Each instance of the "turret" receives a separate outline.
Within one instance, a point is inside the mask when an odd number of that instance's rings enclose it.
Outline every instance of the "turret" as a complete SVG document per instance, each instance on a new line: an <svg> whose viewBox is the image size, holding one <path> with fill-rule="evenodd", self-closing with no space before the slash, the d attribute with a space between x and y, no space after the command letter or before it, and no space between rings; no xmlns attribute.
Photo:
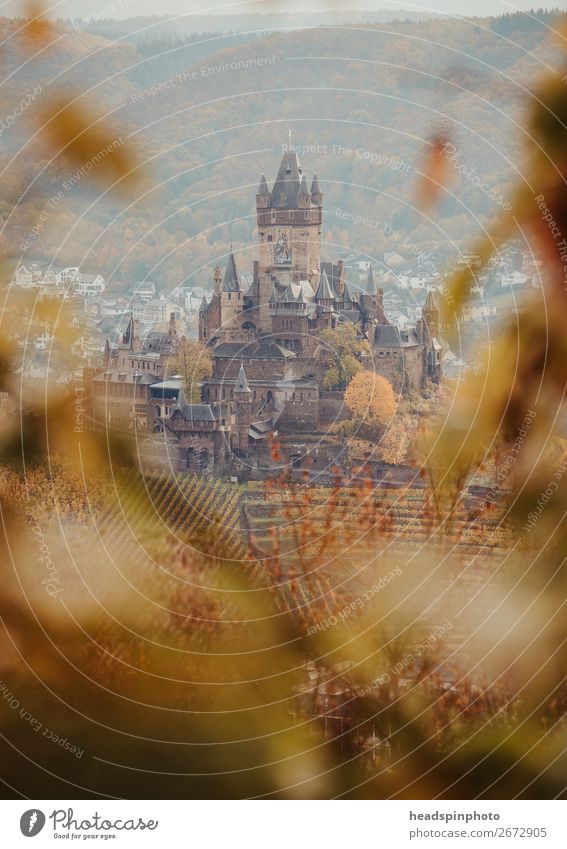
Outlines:
<svg viewBox="0 0 567 849"><path fill-rule="evenodd" d="M298 207L301 209L307 209L311 207L311 194L310 194L306 179L304 173L301 180L298 198Z"/></svg>
<svg viewBox="0 0 567 849"><path fill-rule="evenodd" d="M236 422L237 450L238 456L246 456L248 449L249 431L251 423L252 411L252 393L249 386L244 369L243 363L241 363L234 391L235 414Z"/></svg>
<svg viewBox="0 0 567 849"><path fill-rule="evenodd" d="M214 291L215 295L220 295L221 290L222 278L222 273L221 269L219 265L215 266L214 279Z"/></svg>
<svg viewBox="0 0 567 849"><path fill-rule="evenodd" d="M267 182L264 174L262 174L258 191L256 198L257 204L257 209L268 209L270 205L271 199L271 194L269 190Z"/></svg>
<svg viewBox="0 0 567 849"><path fill-rule="evenodd" d="M170 313L170 317L168 331L168 339L171 344L175 344L178 340L176 321L175 317L175 313Z"/></svg>
<svg viewBox="0 0 567 849"><path fill-rule="evenodd" d="M242 288L239 275L237 269L234 253L231 251L225 272L222 284L222 292L242 292Z"/></svg>
<svg viewBox="0 0 567 849"><path fill-rule="evenodd" d="M322 306L328 307L332 307L336 300L336 294L331 283L330 283L325 270L323 269L320 279L319 285L314 299Z"/></svg>
<svg viewBox="0 0 567 849"><path fill-rule="evenodd" d="M432 289L428 293L422 312L423 321L427 329L428 334L431 339L439 337L439 322L440 312L438 300L436 294Z"/></svg>
<svg viewBox="0 0 567 849"><path fill-rule="evenodd" d="M323 195L320 188L317 175L315 173L312 183L310 192L311 196L312 204L318 207L322 207L323 203Z"/></svg>

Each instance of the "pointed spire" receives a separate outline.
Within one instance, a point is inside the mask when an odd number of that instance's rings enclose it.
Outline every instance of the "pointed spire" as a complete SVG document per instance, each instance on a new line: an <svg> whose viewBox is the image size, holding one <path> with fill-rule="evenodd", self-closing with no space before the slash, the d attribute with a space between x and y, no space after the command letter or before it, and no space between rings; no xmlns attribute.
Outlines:
<svg viewBox="0 0 567 849"><path fill-rule="evenodd" d="M439 305L436 293L434 290L429 290L423 309L424 312L428 312L439 311Z"/></svg>
<svg viewBox="0 0 567 849"><path fill-rule="evenodd" d="M250 394L251 392L246 376L242 360L241 363L235 389L235 393L246 394Z"/></svg>
<svg viewBox="0 0 567 849"><path fill-rule="evenodd" d="M325 301L329 300L332 301L336 300L336 294L329 280L325 270L323 269L321 273L319 285L315 297L316 301Z"/></svg>
<svg viewBox="0 0 567 849"><path fill-rule="evenodd" d="M268 185L264 174L262 174L258 191L258 196L269 196L270 194Z"/></svg>
<svg viewBox="0 0 567 849"><path fill-rule="evenodd" d="M286 151L283 156L276 180L271 195L271 208L292 209L297 208L302 175L302 169L296 151Z"/></svg>
<svg viewBox="0 0 567 849"><path fill-rule="evenodd" d="M342 300L344 304L351 304L354 302L347 284L345 280L344 287L343 297Z"/></svg>
<svg viewBox="0 0 567 849"><path fill-rule="evenodd" d="M315 174L313 178L312 184L311 187L311 194L314 195L320 195L322 194L320 188L317 174Z"/></svg>
<svg viewBox="0 0 567 849"><path fill-rule="evenodd" d="M279 299L275 283L273 281L272 284L272 288L268 303L272 304L273 303L277 303Z"/></svg>
<svg viewBox="0 0 567 849"><path fill-rule="evenodd" d="M199 311L202 313L206 310L208 306L208 302L205 294L204 293L200 306Z"/></svg>
<svg viewBox="0 0 567 849"><path fill-rule="evenodd" d="M177 400L174 406L173 411L178 410L182 412L187 405L187 401L186 398L183 384L183 380L181 380L180 388Z"/></svg>
<svg viewBox="0 0 567 849"><path fill-rule="evenodd" d="M308 187L307 181L305 177L305 175L303 175L301 181L300 187L299 194L303 196L309 196L310 194Z"/></svg>
<svg viewBox="0 0 567 849"><path fill-rule="evenodd" d="M366 294L371 296L375 296L377 292L373 274L373 267L371 263L369 266L368 273L366 289Z"/></svg>
<svg viewBox="0 0 567 849"><path fill-rule="evenodd" d="M241 283L236 266L235 258L233 252L231 250L222 285L222 291L229 292L242 291Z"/></svg>
<svg viewBox="0 0 567 849"><path fill-rule="evenodd" d="M111 353L110 343L109 342L108 338L106 338L104 349L104 357L106 358L110 357Z"/></svg>

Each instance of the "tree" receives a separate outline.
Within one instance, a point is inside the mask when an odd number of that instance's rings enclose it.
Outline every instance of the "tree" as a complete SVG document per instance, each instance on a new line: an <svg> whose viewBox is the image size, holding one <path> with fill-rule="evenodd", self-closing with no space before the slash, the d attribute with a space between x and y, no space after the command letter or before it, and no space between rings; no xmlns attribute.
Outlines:
<svg viewBox="0 0 567 849"><path fill-rule="evenodd" d="M177 355L173 361L173 371L181 376L184 392L189 403L199 403L201 396L200 386L203 380L212 375L212 360L209 349L196 341L189 340L183 337L180 343Z"/></svg>
<svg viewBox="0 0 567 849"><path fill-rule="evenodd" d="M323 382L324 389L337 390L343 390L355 375L363 370L362 359L370 352L367 341L359 337L355 325L346 322L335 329L323 330L320 337L323 347L322 359L330 365Z"/></svg>
<svg viewBox="0 0 567 849"><path fill-rule="evenodd" d="M408 454L412 444L417 427L417 419L406 414L402 414L397 416L390 424L380 443L380 452L382 460L387 463L393 465L398 465L404 463L408 458Z"/></svg>
<svg viewBox="0 0 567 849"><path fill-rule="evenodd" d="M345 393L345 403L353 415L354 419L362 423L366 423L372 427L381 426L388 422L394 414L396 407L396 401L392 385L386 378L369 371L361 371L352 378Z"/></svg>

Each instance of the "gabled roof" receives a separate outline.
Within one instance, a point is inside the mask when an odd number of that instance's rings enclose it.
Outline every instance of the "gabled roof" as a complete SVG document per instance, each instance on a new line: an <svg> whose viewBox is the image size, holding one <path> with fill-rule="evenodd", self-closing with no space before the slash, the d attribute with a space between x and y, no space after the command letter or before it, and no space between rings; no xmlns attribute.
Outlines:
<svg viewBox="0 0 567 849"><path fill-rule="evenodd" d="M233 252L231 251L225 273L222 285L222 290L226 292L231 292L242 291L240 280L237 269Z"/></svg>
<svg viewBox="0 0 567 849"><path fill-rule="evenodd" d="M315 297L317 301L328 300L334 301L337 297L333 287L330 283L324 268L321 273L319 285Z"/></svg>
<svg viewBox="0 0 567 849"><path fill-rule="evenodd" d="M231 342L221 343L212 350L212 354L215 359L276 359L278 360L296 357L295 353L277 344L271 340L261 340L251 342L245 345L237 342Z"/></svg>
<svg viewBox="0 0 567 849"><path fill-rule="evenodd" d="M272 190L270 207L276 209L295 209L298 205L298 199L303 173L297 154L293 151L288 151L284 153L275 183Z"/></svg>
<svg viewBox="0 0 567 849"><path fill-rule="evenodd" d="M374 337L374 343L376 347L396 348L411 347L418 345L419 341L416 333L414 329L403 331L392 325L379 325L375 328Z"/></svg>
<svg viewBox="0 0 567 849"><path fill-rule="evenodd" d="M241 362L236 384L234 392L250 394L251 391L248 383L244 369L243 363Z"/></svg>
<svg viewBox="0 0 567 849"><path fill-rule="evenodd" d="M175 407L174 414L179 411L185 420L191 422L212 422L216 420L214 412L211 406L206 404L179 404Z"/></svg>

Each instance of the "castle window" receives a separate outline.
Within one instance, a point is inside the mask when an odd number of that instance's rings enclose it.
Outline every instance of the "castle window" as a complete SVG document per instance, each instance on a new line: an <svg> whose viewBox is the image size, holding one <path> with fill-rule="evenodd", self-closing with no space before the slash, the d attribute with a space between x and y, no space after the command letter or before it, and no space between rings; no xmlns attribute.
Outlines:
<svg viewBox="0 0 567 849"><path fill-rule="evenodd" d="M270 244L273 240L273 235L268 235L268 238L267 240Z"/></svg>
<svg viewBox="0 0 567 849"><path fill-rule="evenodd" d="M231 294L229 291L228 295L228 299L230 302L231 298Z"/></svg>

